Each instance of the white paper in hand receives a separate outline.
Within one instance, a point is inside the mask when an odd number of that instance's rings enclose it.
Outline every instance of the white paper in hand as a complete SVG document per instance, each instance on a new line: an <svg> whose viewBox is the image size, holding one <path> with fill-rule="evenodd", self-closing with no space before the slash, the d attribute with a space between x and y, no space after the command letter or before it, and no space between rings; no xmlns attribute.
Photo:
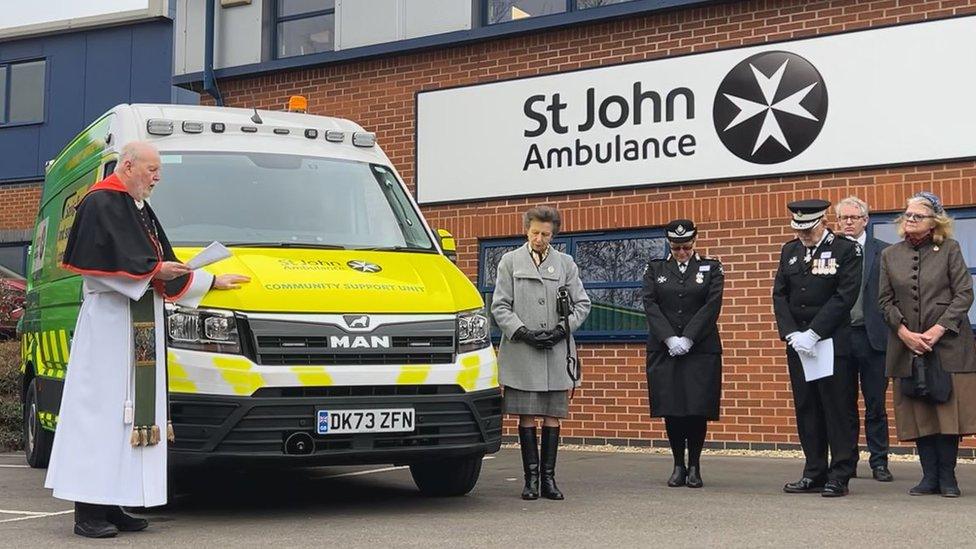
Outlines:
<svg viewBox="0 0 976 549"><path fill-rule="evenodd" d="M804 373L805 379L808 382L827 377L832 376L834 372L834 351L832 338L828 338L820 341L815 344L816 357L810 357L802 353L799 353Z"/></svg>
<svg viewBox="0 0 976 549"><path fill-rule="evenodd" d="M214 241L208 246L195 256L185 263L187 267L195 270L227 258L231 257L231 252L225 246L218 242Z"/></svg>

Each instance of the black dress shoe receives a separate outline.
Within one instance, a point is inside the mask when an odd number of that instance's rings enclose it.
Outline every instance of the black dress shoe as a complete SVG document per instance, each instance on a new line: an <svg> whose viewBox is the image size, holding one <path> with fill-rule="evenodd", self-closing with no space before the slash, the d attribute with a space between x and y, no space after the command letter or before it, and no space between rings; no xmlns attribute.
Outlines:
<svg viewBox="0 0 976 549"><path fill-rule="evenodd" d="M106 519L117 527L118 531L123 532L134 532L146 529L149 525L149 521L145 519L135 517L124 512L121 507L111 507L106 514Z"/></svg>
<svg viewBox="0 0 976 549"><path fill-rule="evenodd" d="M954 486L941 486L941 493L943 497L956 498L961 496L961 492L957 484Z"/></svg>
<svg viewBox="0 0 976 549"><path fill-rule="evenodd" d="M690 488L699 488L703 487L703 483L702 479L700 475L700 471L699 466L689 466L688 471L686 482L686 486Z"/></svg>
<svg viewBox="0 0 976 549"><path fill-rule="evenodd" d="M895 479L887 466L880 466L873 468L872 473L874 479L880 482L891 482Z"/></svg>
<svg viewBox="0 0 976 549"><path fill-rule="evenodd" d="M820 493L825 485L823 483L819 483L808 477L802 477L799 481L788 483L783 488L784 492L789 493Z"/></svg>
<svg viewBox="0 0 976 549"><path fill-rule="evenodd" d="M688 472L684 465L676 465L671 476L667 482L668 487L675 487L686 486Z"/></svg>
<svg viewBox="0 0 976 549"><path fill-rule="evenodd" d="M75 522L74 527L74 533L78 535L90 538L104 538L115 537L119 532L118 528L110 522L102 520L87 520L80 522Z"/></svg>
<svg viewBox="0 0 976 549"><path fill-rule="evenodd" d="M830 480L825 483L821 492L822 497L839 497L846 496L849 492L846 484L836 480Z"/></svg>

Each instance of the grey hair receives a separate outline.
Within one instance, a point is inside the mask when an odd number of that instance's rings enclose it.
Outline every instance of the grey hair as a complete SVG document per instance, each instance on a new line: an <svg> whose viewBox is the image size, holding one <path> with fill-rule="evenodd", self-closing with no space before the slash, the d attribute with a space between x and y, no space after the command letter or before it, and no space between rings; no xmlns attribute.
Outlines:
<svg viewBox="0 0 976 549"><path fill-rule="evenodd" d="M124 145L121 149L119 159L114 170L118 172L122 170L125 162L135 163L142 158L146 151L150 149L155 150L155 147L150 143L143 141L133 141Z"/></svg>
<svg viewBox="0 0 976 549"><path fill-rule="evenodd" d="M858 208L863 216L867 217L869 214L869 209L867 203L855 196L850 196L839 201L835 206L835 215L839 216L841 207L846 206L854 206Z"/></svg>
<svg viewBox="0 0 976 549"><path fill-rule="evenodd" d="M555 207L549 206L537 206L526 211L523 215L523 225L525 230L528 230L532 221L536 221L544 223L552 223L554 235L559 232L561 221L559 213Z"/></svg>

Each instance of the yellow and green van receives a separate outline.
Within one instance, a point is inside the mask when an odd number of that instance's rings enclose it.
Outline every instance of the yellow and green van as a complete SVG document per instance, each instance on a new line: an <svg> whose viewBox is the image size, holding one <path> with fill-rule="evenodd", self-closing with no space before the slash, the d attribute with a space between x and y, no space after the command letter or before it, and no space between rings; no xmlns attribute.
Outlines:
<svg viewBox="0 0 976 549"><path fill-rule="evenodd" d="M230 248L234 256L206 268L215 274L240 273L252 279L238 291L211 292L196 309L168 305L166 325L171 418L177 435L170 454L175 463L251 463L309 465L381 463L408 464L422 493L449 495L470 492L479 477L483 455L498 451L501 438L501 397L484 304L475 287L452 262L453 240L446 231L433 231L374 136L348 120L296 113L213 107L137 104L116 106L84 130L48 166L29 261L27 302L22 324L24 428L28 462L34 467L45 467L56 431L60 399L81 297L81 278L59 267L76 206L90 186L113 171L121 147L132 140L149 140L161 151L162 178L150 200L179 256L185 261L215 240Z"/></svg>

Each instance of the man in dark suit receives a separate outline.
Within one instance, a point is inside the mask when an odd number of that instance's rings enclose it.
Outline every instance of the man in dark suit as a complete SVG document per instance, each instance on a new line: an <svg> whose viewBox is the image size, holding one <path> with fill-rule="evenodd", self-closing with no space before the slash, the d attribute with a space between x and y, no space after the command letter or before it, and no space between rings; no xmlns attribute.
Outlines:
<svg viewBox="0 0 976 549"><path fill-rule="evenodd" d="M889 435L885 398L889 380L885 375L885 352L889 331L878 304L878 294L881 251L889 244L877 239L868 239L865 231L868 221L868 204L856 197L847 197L835 206L837 232L859 243L865 251L859 297L851 311L851 344L853 364L853 383L857 386L860 376L860 386L865 406L865 431L873 478L882 482L889 482L894 479L888 467ZM860 420L855 414L855 451L860 429Z"/></svg>
<svg viewBox="0 0 976 549"><path fill-rule="evenodd" d="M787 204L792 215L791 226L798 237L783 246L772 292L775 316L780 337L788 343L787 356L799 437L806 460L802 478L783 487L786 493L820 493L825 497L845 496L848 492L848 482L855 470L854 419L856 415L856 389L852 382L850 355L850 312L857 298L861 279L862 251L857 243L835 235L824 225L824 217L831 203L823 200L803 200ZM804 366L821 353L832 352L831 370L826 375Z"/></svg>

